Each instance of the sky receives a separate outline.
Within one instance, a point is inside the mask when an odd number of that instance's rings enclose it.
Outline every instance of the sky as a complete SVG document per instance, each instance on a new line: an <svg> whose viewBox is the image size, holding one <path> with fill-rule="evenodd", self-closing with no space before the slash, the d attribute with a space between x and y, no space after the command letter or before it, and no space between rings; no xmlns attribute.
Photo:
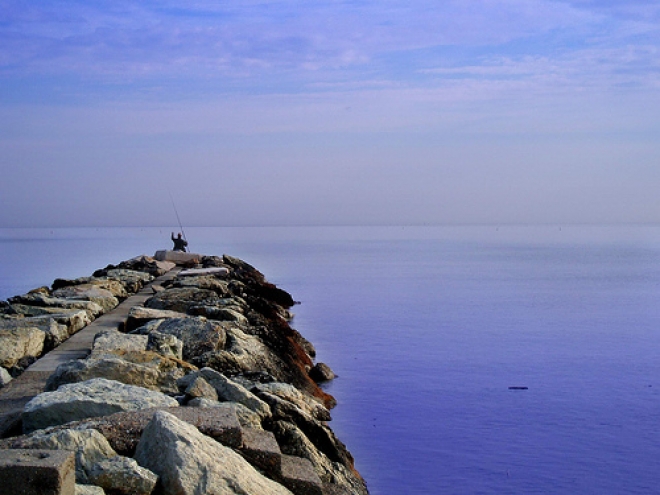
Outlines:
<svg viewBox="0 0 660 495"><path fill-rule="evenodd" d="M177 225L173 202L184 226L501 224L516 223L660 223L660 3L654 0L456 0L160 1L0 1L0 227L153 226Z"/></svg>

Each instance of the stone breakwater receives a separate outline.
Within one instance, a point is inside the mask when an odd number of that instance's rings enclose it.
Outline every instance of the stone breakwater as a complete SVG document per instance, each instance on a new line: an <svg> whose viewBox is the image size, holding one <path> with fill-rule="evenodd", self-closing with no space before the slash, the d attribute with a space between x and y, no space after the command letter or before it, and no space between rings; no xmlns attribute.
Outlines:
<svg viewBox="0 0 660 495"><path fill-rule="evenodd" d="M91 276L73 280L58 279L51 285L0 302L0 371L4 388L0 393L0 405L14 397L41 362L65 347L68 337L94 329L93 320L115 308L145 286L151 290L143 304L129 307L119 324L96 333L83 359L65 359L45 377L42 389L27 397L0 442L0 453L67 451L75 458L75 494L313 494L317 495L368 494L367 486L354 467L352 456L328 425L335 400L321 389L318 383L334 378L328 366L315 362L316 353L312 344L291 326L293 299L288 293L269 283L257 269L235 257L199 256L200 263L188 270L144 256L99 270Z"/></svg>

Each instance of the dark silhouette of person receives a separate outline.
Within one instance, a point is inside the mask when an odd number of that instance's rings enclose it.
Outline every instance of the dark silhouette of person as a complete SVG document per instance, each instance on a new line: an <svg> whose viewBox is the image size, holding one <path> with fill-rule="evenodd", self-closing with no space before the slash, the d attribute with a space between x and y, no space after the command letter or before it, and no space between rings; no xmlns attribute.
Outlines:
<svg viewBox="0 0 660 495"><path fill-rule="evenodd" d="M175 239L174 234L172 231L171 238L172 242L173 240L174 246L173 250L175 251L179 251L186 252L186 246L188 245L187 241L182 238L182 234L178 233L177 237Z"/></svg>

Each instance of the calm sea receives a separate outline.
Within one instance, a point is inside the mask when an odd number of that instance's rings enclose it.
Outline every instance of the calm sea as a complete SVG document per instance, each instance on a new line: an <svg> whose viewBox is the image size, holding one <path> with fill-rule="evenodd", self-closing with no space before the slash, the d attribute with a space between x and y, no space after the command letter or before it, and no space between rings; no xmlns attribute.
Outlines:
<svg viewBox="0 0 660 495"><path fill-rule="evenodd" d="M193 251L209 254L231 254L249 261L300 302L293 325L316 345L320 360L328 363L340 377L327 388L339 401L332 426L353 453L373 495L426 494L660 494L660 227L494 227L360 228L190 228L186 232ZM50 282L55 278L84 276L105 265L170 246L170 229L0 229L0 300Z"/></svg>

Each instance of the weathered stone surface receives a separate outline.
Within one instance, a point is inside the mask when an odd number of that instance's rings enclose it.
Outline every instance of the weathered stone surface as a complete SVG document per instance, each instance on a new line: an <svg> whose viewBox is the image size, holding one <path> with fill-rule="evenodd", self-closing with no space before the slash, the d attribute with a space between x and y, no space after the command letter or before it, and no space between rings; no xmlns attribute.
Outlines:
<svg viewBox="0 0 660 495"><path fill-rule="evenodd" d="M256 390L256 394L270 406L274 421L282 419L295 424L315 446L321 452L328 457L331 461L340 463L351 469L353 468L353 459L343 443L337 438L332 430L322 422L316 419L290 402L267 392Z"/></svg>
<svg viewBox="0 0 660 495"><path fill-rule="evenodd" d="M178 402L174 399L158 392L101 378L95 378L85 382L63 385L56 391L42 393L31 400L25 407L23 414L23 426L25 433L50 426L57 425L90 417L107 415L121 411L128 411L158 407L178 407Z"/></svg>
<svg viewBox="0 0 660 495"><path fill-rule="evenodd" d="M185 389L198 377L202 377L214 388L218 395L219 400L239 403L256 412L262 417L266 417L270 415L270 411L268 405L241 385L229 379L222 374L210 368L204 368L196 372L191 373L178 381L179 387Z"/></svg>
<svg viewBox="0 0 660 495"><path fill-rule="evenodd" d="M6 386L12 379L12 378L7 369L0 367L0 388L2 388Z"/></svg>
<svg viewBox="0 0 660 495"><path fill-rule="evenodd" d="M38 451L32 450L7 450L0 452L0 495L74 495L75 489L74 461L72 455L67 452L59 452L43 450Z"/></svg>
<svg viewBox="0 0 660 495"><path fill-rule="evenodd" d="M323 482L335 485L346 490L351 494L358 495L367 495L368 491L364 481L355 470L339 462L333 462L310 441L300 428L293 424L285 421L276 421L272 426L272 430L275 435L283 453L308 459Z"/></svg>
<svg viewBox="0 0 660 495"><path fill-rule="evenodd" d="M15 367L21 359L25 357L37 357L43 352L46 333L38 328L34 327L15 327L13 328L0 328L0 366L7 368Z"/></svg>
<svg viewBox="0 0 660 495"><path fill-rule="evenodd" d="M105 495L105 491L100 487L93 485L79 484L75 484L75 495Z"/></svg>
<svg viewBox="0 0 660 495"><path fill-rule="evenodd" d="M53 297L61 298L83 300L88 300L99 304L105 313L113 309L119 304L119 300L115 297L111 291L94 284L82 284L60 288L52 292Z"/></svg>
<svg viewBox="0 0 660 495"><path fill-rule="evenodd" d="M61 385L80 382L95 378L103 378L167 393L175 393L179 391L175 381L184 376L186 371L180 367L178 362L166 359L159 355L147 352L128 352L122 353L122 357L113 354L95 356L82 360L72 360L61 364L49 378L46 387L46 391L57 390ZM142 362L132 362L131 359Z"/></svg>
<svg viewBox="0 0 660 495"><path fill-rule="evenodd" d="M229 284L226 280L221 279L214 276L207 275L205 276L200 276L178 277L170 282L169 286L171 289L176 288L193 288L209 290L215 292L219 297L224 298L231 297L232 295Z"/></svg>
<svg viewBox="0 0 660 495"><path fill-rule="evenodd" d="M145 302L145 306L149 308L159 309L187 313L189 307L193 306L204 305L214 306L220 299L217 293L212 290L206 289L200 289L196 287L182 287L180 288L171 288L156 294L151 298Z"/></svg>
<svg viewBox="0 0 660 495"><path fill-rule="evenodd" d="M240 312L239 308L197 305L199 306L190 306L188 309L189 314L205 317L212 320L233 322L237 324L245 325L249 325L249 320Z"/></svg>
<svg viewBox="0 0 660 495"><path fill-rule="evenodd" d="M188 386L185 390L186 395L191 398L204 398L216 401L218 400L218 395L214 387L209 384L205 379L198 375Z"/></svg>
<svg viewBox="0 0 660 495"><path fill-rule="evenodd" d="M90 317L94 318L103 313L103 308L98 304L92 301L84 300L78 300L52 297L38 293L29 293L29 294L13 297L8 300L13 304L20 304L45 307L56 307L68 310L81 309L87 311Z"/></svg>
<svg viewBox="0 0 660 495"><path fill-rule="evenodd" d="M76 482L81 483L89 483L89 472L97 462L113 457L117 455L108 442L98 431L92 429L84 430L63 429L55 432L36 432L30 436L15 440L11 448L30 449L40 449L63 450L73 452L75 457Z"/></svg>
<svg viewBox="0 0 660 495"><path fill-rule="evenodd" d="M188 407L203 408L214 408L224 411L228 414L236 416L241 426L245 428L256 429L262 429L262 418L259 414L243 405L235 402L220 402L202 398L197 398L190 400L187 404Z"/></svg>
<svg viewBox="0 0 660 495"><path fill-rule="evenodd" d="M89 478L92 483L112 493L127 495L150 495L155 488L158 478L154 473L149 470L139 466L137 462L129 457L117 456L112 458L100 461L93 466L89 474Z"/></svg>
<svg viewBox="0 0 660 495"><path fill-rule="evenodd" d="M158 474L161 478L165 495L196 495L200 493L200 487L204 486L203 493L226 495L238 494L245 495L291 495L287 489L263 476L238 454L203 435L195 428L179 420L166 412L158 411L144 431L136 452L135 457L139 464Z"/></svg>
<svg viewBox="0 0 660 495"><path fill-rule="evenodd" d="M183 359L188 360L205 353L214 351L220 349L224 346L226 337L224 328L218 323L212 322L200 317L187 317L185 318L172 318L160 321L158 325L150 326L149 324L142 328L148 333L154 330L162 334L173 335L183 342Z"/></svg>
<svg viewBox="0 0 660 495"><path fill-rule="evenodd" d="M145 351L147 346L148 338L146 335L142 335L126 334L122 333L117 330L107 330L97 334L94 339L92 350L92 355L97 355L116 352L117 351Z"/></svg>
<svg viewBox="0 0 660 495"><path fill-rule="evenodd" d="M156 352L164 356L173 357L177 359L183 359L183 342L174 335L165 334L157 331L148 333L147 350L150 351Z"/></svg>
<svg viewBox="0 0 660 495"><path fill-rule="evenodd" d="M183 270L177 275L181 277L192 276L197 276L212 275L218 277L225 276L229 274L229 269L226 267L211 267L207 268L195 268Z"/></svg>
<svg viewBox="0 0 660 495"><path fill-rule="evenodd" d="M332 370L327 364L323 363L317 363L310 371L309 375L312 379L318 383L332 380L337 377Z"/></svg>
<svg viewBox="0 0 660 495"><path fill-rule="evenodd" d="M279 476L281 472L281 458L282 454L276 440L274 435L270 432L259 429L245 428L243 431L243 443L240 449L240 453L254 466L266 473L270 477Z"/></svg>
<svg viewBox="0 0 660 495"><path fill-rule="evenodd" d="M181 318L186 317L185 313L173 311L157 309L140 306L135 306L130 309L125 326L125 331L129 332L144 325L150 321L159 319L172 318Z"/></svg>
<svg viewBox="0 0 660 495"><path fill-rule="evenodd" d="M61 335L61 340L57 341L56 345L89 324L92 320L86 310L65 310L55 307L42 307L19 305L12 305L11 308L15 313L25 317L15 319L16 326L35 326L48 333L52 334L53 337Z"/></svg>
<svg viewBox="0 0 660 495"><path fill-rule="evenodd" d="M175 267L175 264L167 261L161 261L146 255L141 255L129 260L123 261L117 265L108 265L105 269L94 271L94 277L101 277L117 269L141 272L146 272L151 275L156 277L162 275Z"/></svg>
<svg viewBox="0 0 660 495"><path fill-rule="evenodd" d="M270 383L260 384L255 385L256 389L262 392L267 392L291 403L301 410L320 421L330 421L331 417L328 410L320 401L302 393L296 388L289 384L275 382Z"/></svg>
<svg viewBox="0 0 660 495"><path fill-rule="evenodd" d="M133 270L123 269L110 269L105 272L105 276L110 279L119 281L126 289L130 293L136 293L146 284L150 282L154 279L154 276L148 273Z"/></svg>
<svg viewBox="0 0 660 495"><path fill-rule="evenodd" d="M283 455L281 461L281 471L282 483L294 493L297 495L323 495L322 488L322 483L319 477L316 473L311 463L308 459L287 455Z"/></svg>

